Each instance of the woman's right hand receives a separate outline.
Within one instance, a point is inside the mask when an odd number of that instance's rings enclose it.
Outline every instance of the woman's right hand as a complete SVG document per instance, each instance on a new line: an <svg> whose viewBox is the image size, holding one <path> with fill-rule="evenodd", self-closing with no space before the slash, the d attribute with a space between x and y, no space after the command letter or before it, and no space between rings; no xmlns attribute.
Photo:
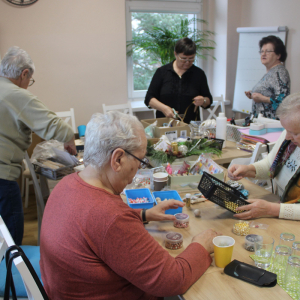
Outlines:
<svg viewBox="0 0 300 300"><path fill-rule="evenodd" d="M251 91L245 91L245 95L250 99L252 99L252 95Z"/></svg>
<svg viewBox="0 0 300 300"><path fill-rule="evenodd" d="M236 181L241 179L245 177L250 177L254 178L256 174L256 170L254 166L252 165L241 165L233 164L228 170L228 175L231 180L235 180Z"/></svg>
<svg viewBox="0 0 300 300"><path fill-rule="evenodd" d="M162 113L168 118L175 118L174 112L173 112L172 108L166 105L165 104L164 110L163 108Z"/></svg>
<svg viewBox="0 0 300 300"><path fill-rule="evenodd" d="M222 233L220 233L212 229L208 229L193 237L192 242L196 242L202 245L210 254L214 252L213 242L212 242L215 237L218 236L222 235Z"/></svg>

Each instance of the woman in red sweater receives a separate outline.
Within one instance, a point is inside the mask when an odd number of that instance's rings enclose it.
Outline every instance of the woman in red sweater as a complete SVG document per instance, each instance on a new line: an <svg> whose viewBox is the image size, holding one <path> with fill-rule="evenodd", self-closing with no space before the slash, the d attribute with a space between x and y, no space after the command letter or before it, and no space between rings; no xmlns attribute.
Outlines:
<svg viewBox="0 0 300 300"><path fill-rule="evenodd" d="M194 237L191 243L181 254L174 258L154 240L143 225L141 210L133 210L123 202L120 193L132 180L138 169L147 163L143 160L146 153L147 142L143 127L137 118L117 112L110 112L106 114L94 114L87 126L84 158L85 168L82 172L72 174L66 177L55 187L48 200L44 214L41 232L41 264L42 279L47 293L50 299L117 299L162 299L162 297L182 294L203 274L212 262L210 255L213 251L212 239L219 234L210 229ZM168 200L146 211L146 221L174 220L174 216L165 214L165 210L184 205L181 201Z"/></svg>

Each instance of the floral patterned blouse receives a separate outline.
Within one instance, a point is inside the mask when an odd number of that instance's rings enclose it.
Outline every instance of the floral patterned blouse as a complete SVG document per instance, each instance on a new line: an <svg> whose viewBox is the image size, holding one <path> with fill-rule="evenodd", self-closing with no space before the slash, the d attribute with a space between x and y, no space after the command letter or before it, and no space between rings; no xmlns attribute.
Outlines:
<svg viewBox="0 0 300 300"><path fill-rule="evenodd" d="M268 71L256 85L252 88L252 93L259 93L266 97L270 97L271 103L254 103L252 107L252 111L255 117L257 117L259 113L262 113L264 117L274 119L276 119L276 111L278 107L285 97L290 94L290 79L289 74L285 67L281 63Z"/></svg>

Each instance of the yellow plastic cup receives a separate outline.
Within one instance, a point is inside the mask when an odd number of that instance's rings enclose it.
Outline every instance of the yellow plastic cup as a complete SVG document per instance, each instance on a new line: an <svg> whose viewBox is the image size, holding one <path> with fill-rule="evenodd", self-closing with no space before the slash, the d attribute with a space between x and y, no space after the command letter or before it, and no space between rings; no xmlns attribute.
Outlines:
<svg viewBox="0 0 300 300"><path fill-rule="evenodd" d="M231 262L232 253L233 251L233 247L235 243L235 241L232 237L226 236L218 236L213 239L214 249L215 265L220 268L223 268Z"/></svg>

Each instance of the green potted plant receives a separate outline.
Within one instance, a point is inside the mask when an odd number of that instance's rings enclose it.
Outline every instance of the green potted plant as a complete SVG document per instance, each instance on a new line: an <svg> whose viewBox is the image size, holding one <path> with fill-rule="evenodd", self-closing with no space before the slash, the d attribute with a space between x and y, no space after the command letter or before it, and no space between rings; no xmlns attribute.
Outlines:
<svg viewBox="0 0 300 300"><path fill-rule="evenodd" d="M189 37L196 43L197 49L197 56L206 59L207 56L211 56L209 52L214 49L215 42L211 38L214 34L212 31L195 29L192 25L196 22L207 24L205 20L192 18L191 20L185 19L180 21L180 26L172 26L168 28L164 26L160 27L154 26L149 30L140 34L136 34L131 41L127 41L127 55L132 56L134 52L145 52L151 56L153 60L153 64L160 63L163 65L168 63L175 59L174 50L175 43L180 39L185 37Z"/></svg>

